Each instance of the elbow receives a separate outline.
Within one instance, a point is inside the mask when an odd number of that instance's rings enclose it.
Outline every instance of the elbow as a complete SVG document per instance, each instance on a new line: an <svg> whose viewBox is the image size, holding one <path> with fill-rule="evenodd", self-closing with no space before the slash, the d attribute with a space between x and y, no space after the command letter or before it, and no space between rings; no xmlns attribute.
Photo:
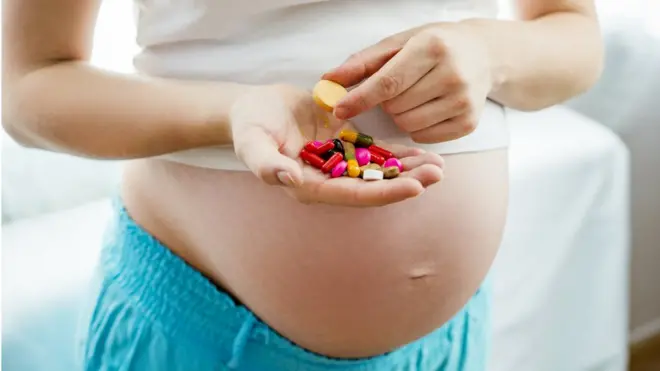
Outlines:
<svg viewBox="0 0 660 371"><path fill-rule="evenodd" d="M46 139L55 129L52 124L55 122L44 110L43 102L36 99L32 88L26 88L19 83L7 88L3 98L2 127L9 137L22 147L33 149L48 149L49 145Z"/></svg>
<svg viewBox="0 0 660 371"><path fill-rule="evenodd" d="M29 129L25 124L25 119L19 114L20 110L15 105L6 100L3 103L2 122L2 126L6 134L18 144L26 148L36 148L37 146L34 136L29 134Z"/></svg>

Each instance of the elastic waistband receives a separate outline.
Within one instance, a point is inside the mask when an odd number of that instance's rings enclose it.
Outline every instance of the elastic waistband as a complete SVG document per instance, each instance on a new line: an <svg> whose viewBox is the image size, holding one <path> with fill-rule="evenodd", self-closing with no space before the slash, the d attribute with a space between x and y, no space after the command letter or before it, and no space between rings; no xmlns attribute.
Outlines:
<svg viewBox="0 0 660 371"><path fill-rule="evenodd" d="M308 371L325 371L329 369L347 371L377 371L390 368L392 364L401 364L417 353L433 349L441 353L446 351L447 341L453 320L425 337L385 355L356 360L340 360L328 358L302 349L278 334L255 316L248 308L236 302L226 293L220 290L201 274L176 255L134 221L117 197L114 203L115 210L113 223L107 233L101 261L105 277L119 285L147 321L156 324L170 338L194 346L195 351L223 361L232 369L240 362L250 370L264 369L261 365L279 365L272 370L304 369Z"/></svg>
<svg viewBox="0 0 660 371"><path fill-rule="evenodd" d="M160 324L167 333L173 337L191 340L200 346L215 352L220 351L219 344L232 344L243 324L253 316L244 306L236 304L228 294L222 292L200 273L172 252L136 223L117 198L114 203L115 210L113 224L106 235L105 244L102 255L102 264L105 274L122 287L129 297L133 299L147 320Z"/></svg>

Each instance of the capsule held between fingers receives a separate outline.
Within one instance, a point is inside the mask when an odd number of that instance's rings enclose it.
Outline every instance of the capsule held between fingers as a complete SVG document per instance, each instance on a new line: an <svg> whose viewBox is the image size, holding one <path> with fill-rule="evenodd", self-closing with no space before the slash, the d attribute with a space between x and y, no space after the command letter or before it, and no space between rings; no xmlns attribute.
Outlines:
<svg viewBox="0 0 660 371"><path fill-rule="evenodd" d="M335 82L327 80L320 80L314 87L312 91L312 96L317 105L318 105L324 110L328 112L332 112L335 106L348 92L343 86Z"/></svg>

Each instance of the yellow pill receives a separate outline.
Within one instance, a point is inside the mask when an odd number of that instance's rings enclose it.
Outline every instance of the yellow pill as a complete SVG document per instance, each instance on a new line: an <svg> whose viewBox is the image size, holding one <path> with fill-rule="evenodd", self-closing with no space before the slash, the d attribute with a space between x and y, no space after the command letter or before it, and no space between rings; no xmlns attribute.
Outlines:
<svg viewBox="0 0 660 371"><path fill-rule="evenodd" d="M358 161L353 159L347 161L347 172L349 177L356 178L360 176L361 172L360 168L357 162Z"/></svg>
<svg viewBox="0 0 660 371"><path fill-rule="evenodd" d="M339 136L340 139L353 144L356 142L359 133L349 130L344 129L340 131Z"/></svg>
<svg viewBox="0 0 660 371"><path fill-rule="evenodd" d="M347 94L347 90L339 84L328 80L320 80L313 89L312 94L314 101L323 109L329 112L332 112L336 104Z"/></svg>

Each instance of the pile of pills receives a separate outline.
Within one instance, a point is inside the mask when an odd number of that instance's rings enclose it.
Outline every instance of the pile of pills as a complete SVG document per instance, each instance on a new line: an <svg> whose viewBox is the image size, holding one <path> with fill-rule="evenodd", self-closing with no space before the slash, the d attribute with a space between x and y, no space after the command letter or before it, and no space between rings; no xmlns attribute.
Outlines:
<svg viewBox="0 0 660 371"><path fill-rule="evenodd" d="M394 157L392 153L373 144L373 138L365 134L347 130L341 130L339 138L331 139L325 142L315 141L308 142L300 153L300 157L307 163L334 178L345 176L367 180L378 180L395 178L404 170L401 161ZM315 86L312 93L314 101L325 111L332 112L336 104L347 94L347 90L342 86L334 82L326 80L321 80Z"/></svg>
<svg viewBox="0 0 660 371"><path fill-rule="evenodd" d="M302 160L334 178L345 176L367 180L379 180L396 178L403 170L403 164L391 152L373 144L373 138L365 134L347 130L342 130L337 138L331 139L325 142L315 141L308 142L299 154Z"/></svg>

